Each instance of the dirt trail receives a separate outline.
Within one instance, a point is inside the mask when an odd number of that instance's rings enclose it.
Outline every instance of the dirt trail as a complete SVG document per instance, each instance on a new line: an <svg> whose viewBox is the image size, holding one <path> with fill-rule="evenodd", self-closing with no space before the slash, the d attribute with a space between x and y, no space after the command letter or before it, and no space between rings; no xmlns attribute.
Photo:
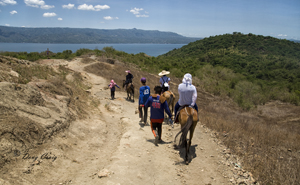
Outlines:
<svg viewBox="0 0 300 185"><path fill-rule="evenodd" d="M79 58L70 62L62 61L55 61L55 65L65 65L69 68L80 73L85 76L87 81L92 84L91 94L100 100L99 110L92 111L88 119L73 121L68 129L52 138L52 139L41 147L30 151L28 154L22 154L8 165L5 166L4 173L1 178L0 183L15 184L103 184L111 185L124 184L142 184L146 185L173 184L212 184L216 185L221 184L233 184L228 180L232 174L232 167L221 154L224 148L213 136L211 132L198 123L192 143L191 152L192 161L189 165L185 165L178 151L173 149L173 143L174 137L180 129L180 125L175 125L174 129L164 123L162 137L164 142L155 147L154 142L154 138L149 125L143 126L139 125L139 118L137 113L137 94L135 103L124 100L126 96L125 92L116 91L116 100L110 100L110 91L106 88L109 83L105 78L83 71L84 66L89 65L81 63ZM102 173L103 177L99 177Z"/></svg>

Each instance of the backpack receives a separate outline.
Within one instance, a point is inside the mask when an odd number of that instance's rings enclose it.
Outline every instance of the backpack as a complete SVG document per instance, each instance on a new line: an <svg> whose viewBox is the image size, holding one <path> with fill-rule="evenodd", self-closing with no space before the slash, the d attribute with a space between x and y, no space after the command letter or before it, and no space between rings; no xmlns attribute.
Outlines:
<svg viewBox="0 0 300 185"><path fill-rule="evenodd" d="M115 83L110 83L109 88L112 89L115 85Z"/></svg>
<svg viewBox="0 0 300 185"><path fill-rule="evenodd" d="M168 82L165 81L164 78L162 78L163 82L162 89L165 91L167 91L169 87L169 86ZM168 81L168 77L167 80Z"/></svg>
<svg viewBox="0 0 300 185"><path fill-rule="evenodd" d="M162 87L164 91L167 91L169 87L168 83L166 81L163 85L163 87Z"/></svg>

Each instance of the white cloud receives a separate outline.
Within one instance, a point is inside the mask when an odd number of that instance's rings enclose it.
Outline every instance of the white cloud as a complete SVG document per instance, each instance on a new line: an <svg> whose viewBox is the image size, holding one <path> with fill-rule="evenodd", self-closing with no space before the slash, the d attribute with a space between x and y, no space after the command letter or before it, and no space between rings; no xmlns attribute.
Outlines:
<svg viewBox="0 0 300 185"><path fill-rule="evenodd" d="M107 9L111 8L107 5L96 5L94 8L97 10L95 11L105 10L103 9Z"/></svg>
<svg viewBox="0 0 300 185"><path fill-rule="evenodd" d="M60 21L64 20L62 18L58 18L59 22Z"/></svg>
<svg viewBox="0 0 300 185"><path fill-rule="evenodd" d="M146 13L147 14L143 14L141 12L145 9L141 8L136 8L136 7L130 10L131 14L132 13L137 17L149 17L149 15L145 15L148 14L148 12L144 11L144 13Z"/></svg>
<svg viewBox="0 0 300 185"><path fill-rule="evenodd" d="M106 16L107 17L102 17L106 20L109 20L120 19L117 17Z"/></svg>
<svg viewBox="0 0 300 185"><path fill-rule="evenodd" d="M10 26L10 24L5 24L5 26Z"/></svg>
<svg viewBox="0 0 300 185"><path fill-rule="evenodd" d="M50 9L56 7L52 5L42 5L41 8L44 9Z"/></svg>
<svg viewBox="0 0 300 185"><path fill-rule="evenodd" d="M39 8L37 7L41 6L45 5L45 2L42 0L24 0L24 3L28 6Z"/></svg>
<svg viewBox="0 0 300 185"><path fill-rule="evenodd" d="M78 8L80 10L94 10L94 9L93 5L92 5L82 4L84 5L79 5Z"/></svg>
<svg viewBox="0 0 300 185"><path fill-rule="evenodd" d="M13 5L17 4L17 2L13 0L0 0L0 5L4 5L2 6L9 5Z"/></svg>
<svg viewBox="0 0 300 185"><path fill-rule="evenodd" d="M46 12L48 13L44 13L43 16L44 17L52 17L57 16L56 13L52 13Z"/></svg>
<svg viewBox="0 0 300 185"><path fill-rule="evenodd" d="M144 15L146 14L142 15L136 15L136 17L149 17L149 15Z"/></svg>
<svg viewBox="0 0 300 185"><path fill-rule="evenodd" d="M111 8L107 5L96 5L96 6L84 4L83 5L79 5L78 8L80 10L84 10L99 11L104 9L108 9Z"/></svg>
<svg viewBox="0 0 300 185"><path fill-rule="evenodd" d="M29 6L37 8L48 9L53 8L56 6L50 5L46 5L44 1L42 0L24 0L24 3L28 6Z"/></svg>
<svg viewBox="0 0 300 185"><path fill-rule="evenodd" d="M144 9L142 8L133 8L135 9L131 9L130 12L136 15L136 14L140 14L140 10L141 11Z"/></svg>
<svg viewBox="0 0 300 185"><path fill-rule="evenodd" d="M14 10L9 13L11 14L14 15L12 14L17 14L17 11Z"/></svg>
<svg viewBox="0 0 300 185"><path fill-rule="evenodd" d="M66 5L62 5L63 8L68 9L73 9L75 5L73 4L68 3L70 4Z"/></svg>
<svg viewBox="0 0 300 185"><path fill-rule="evenodd" d="M277 36L282 37L287 37L287 35L285 34L280 34Z"/></svg>

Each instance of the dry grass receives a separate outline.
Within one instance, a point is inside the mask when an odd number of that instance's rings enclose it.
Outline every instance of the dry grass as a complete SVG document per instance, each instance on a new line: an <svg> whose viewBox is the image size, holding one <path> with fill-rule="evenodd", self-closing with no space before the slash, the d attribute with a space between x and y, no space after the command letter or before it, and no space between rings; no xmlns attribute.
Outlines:
<svg viewBox="0 0 300 185"><path fill-rule="evenodd" d="M233 152L243 159L243 166L248 170L253 172L255 177L263 184L300 184L300 145L299 141L300 137L299 132L299 121L297 122L286 124L279 124L277 119L266 119L258 117L253 114L234 111L225 108L221 109L214 107L208 107L200 113L201 121L203 123L210 128L218 132L218 136ZM300 108L294 107L296 109Z"/></svg>

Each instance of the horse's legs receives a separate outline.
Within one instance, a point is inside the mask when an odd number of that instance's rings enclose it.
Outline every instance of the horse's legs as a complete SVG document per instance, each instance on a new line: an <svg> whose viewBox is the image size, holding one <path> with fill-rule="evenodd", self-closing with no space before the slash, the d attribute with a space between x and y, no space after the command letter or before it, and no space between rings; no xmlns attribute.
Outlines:
<svg viewBox="0 0 300 185"><path fill-rule="evenodd" d="M190 149L193 136L194 132L197 122L193 122L193 123L190 129L190 134L189 141L187 147L187 153L189 153L189 149ZM187 160L189 159L187 158L186 158Z"/></svg>
<svg viewBox="0 0 300 185"><path fill-rule="evenodd" d="M175 119L175 115L176 116L174 112L174 105L175 107L174 103L175 105L175 101L174 98L171 104L173 105L171 105L172 109L172 116L174 113L174 119ZM175 120L174 120L174 121L175 121Z"/></svg>
<svg viewBox="0 0 300 185"><path fill-rule="evenodd" d="M185 144L185 145L186 150L185 161L187 165L189 163L188 158L189 148L189 146L186 139Z"/></svg>
<svg viewBox="0 0 300 185"><path fill-rule="evenodd" d="M132 99L134 103L134 92L132 92L132 96L133 98Z"/></svg>

